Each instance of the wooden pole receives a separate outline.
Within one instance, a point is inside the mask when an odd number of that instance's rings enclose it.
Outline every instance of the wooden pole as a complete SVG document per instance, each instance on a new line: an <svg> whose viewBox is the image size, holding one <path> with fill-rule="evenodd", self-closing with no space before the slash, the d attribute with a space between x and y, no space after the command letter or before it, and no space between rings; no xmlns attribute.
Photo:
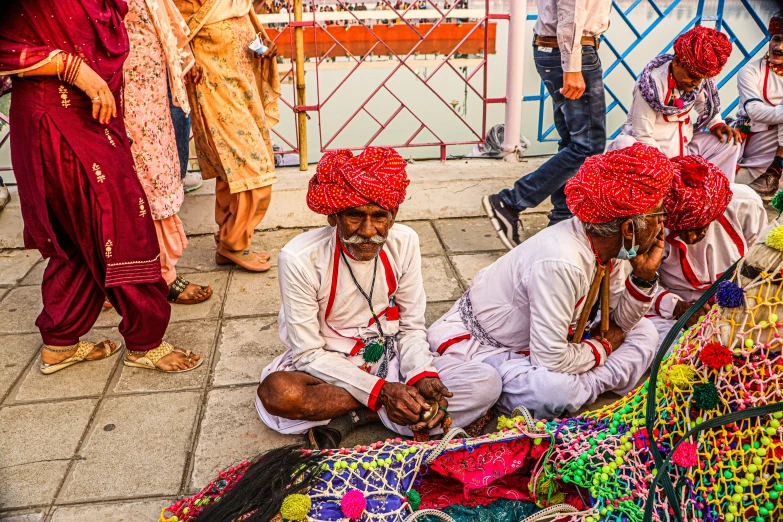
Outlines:
<svg viewBox="0 0 783 522"><path fill-rule="evenodd" d="M606 269L606 265L599 265L594 279L590 288L572 340L573 343L580 343L582 339L588 318L589 318L590 312L595 302Z"/></svg>
<svg viewBox="0 0 783 522"><path fill-rule="evenodd" d="M298 23L294 30L295 50L295 68L297 88L297 104L300 108L306 106L305 74L304 65L304 52L303 29L300 24L303 20L303 0L294 0L294 21ZM298 141L300 160L300 171L306 171L308 168L307 145L307 115L305 111L299 109L297 113L298 125Z"/></svg>
<svg viewBox="0 0 783 522"><path fill-rule="evenodd" d="M601 338L605 337L609 329L609 325L610 285L609 287L610 279L610 275L611 267L609 266L605 270L601 288Z"/></svg>

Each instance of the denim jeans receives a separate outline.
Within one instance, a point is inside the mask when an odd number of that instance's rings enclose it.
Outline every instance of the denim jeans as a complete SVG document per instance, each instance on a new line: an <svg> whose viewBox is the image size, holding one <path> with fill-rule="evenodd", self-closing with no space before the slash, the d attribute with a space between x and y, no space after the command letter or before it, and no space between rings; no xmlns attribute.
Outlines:
<svg viewBox="0 0 783 522"><path fill-rule="evenodd" d="M559 91L563 86L563 73L559 49L554 48L549 52L540 51L537 46L533 51L537 69L551 97L554 108L554 122L560 137L558 152L535 171L519 179L512 189L505 189L499 193L506 205L519 211L536 206L550 196L554 207L549 217L550 225L572 217L566 203L564 188L566 181L574 176L588 156L603 153L606 145L606 105L601 63L595 47L585 46L582 55L582 73L586 87L583 95L577 100L566 99Z"/></svg>
<svg viewBox="0 0 783 522"><path fill-rule="evenodd" d="M181 178L184 178L187 173L189 153L190 117L181 108L174 105L172 99L171 91L169 87L168 95L172 122L174 128L181 173Z"/></svg>

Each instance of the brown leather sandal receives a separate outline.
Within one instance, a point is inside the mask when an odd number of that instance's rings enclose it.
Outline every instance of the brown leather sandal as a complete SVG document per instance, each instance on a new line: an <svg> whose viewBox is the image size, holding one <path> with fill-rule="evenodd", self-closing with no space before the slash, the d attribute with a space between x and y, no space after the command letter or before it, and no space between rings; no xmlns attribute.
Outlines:
<svg viewBox="0 0 783 522"><path fill-rule="evenodd" d="M226 264L233 263L251 272L265 272L271 269L271 264L268 263L268 258L264 259L256 252L248 250L234 252L221 248L216 253L216 263L221 264Z"/></svg>
<svg viewBox="0 0 783 522"><path fill-rule="evenodd" d="M271 254L267 252L263 251L253 251L258 257L262 262L266 262L271 258ZM233 264L235 263L227 258L219 254L216 254L216 263L220 265ZM219 232L214 233L214 239L216 247L220 248Z"/></svg>

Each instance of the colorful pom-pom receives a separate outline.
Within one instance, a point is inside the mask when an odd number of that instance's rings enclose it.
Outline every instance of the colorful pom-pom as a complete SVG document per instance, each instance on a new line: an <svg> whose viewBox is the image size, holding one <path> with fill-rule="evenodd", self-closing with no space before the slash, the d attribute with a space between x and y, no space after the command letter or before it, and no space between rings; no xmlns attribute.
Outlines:
<svg viewBox="0 0 783 522"><path fill-rule="evenodd" d="M668 382L678 388L686 388L694 383L699 381L700 379L697 373L689 365L683 364L676 365L672 365L666 373Z"/></svg>
<svg viewBox="0 0 783 522"><path fill-rule="evenodd" d="M366 508L366 499L363 493L356 489L354 489L347 492L343 497L341 501L341 508L345 517L352 520L360 518Z"/></svg>
<svg viewBox="0 0 783 522"><path fill-rule="evenodd" d="M311 501L310 497L302 494L293 494L287 496L283 501L280 511L280 514L283 519L287 521L300 521L305 519L311 508Z"/></svg>
<svg viewBox="0 0 783 522"><path fill-rule="evenodd" d="M705 345L699 352L699 358L704 365L711 369L720 369L727 365L732 363L732 352L725 346L717 342L713 342Z"/></svg>
<svg viewBox="0 0 783 522"><path fill-rule="evenodd" d="M771 206L777 210L778 210L779 214L783 213L783 190L779 190L773 198L771 202Z"/></svg>
<svg viewBox="0 0 783 522"><path fill-rule="evenodd" d="M694 385L692 401L694 407L700 410L710 410L716 407L720 402L720 396L715 384L708 382Z"/></svg>
<svg viewBox="0 0 783 522"><path fill-rule="evenodd" d="M722 281L719 286L716 295L716 300L719 306L727 308L739 308L745 304L745 291L735 283L731 281Z"/></svg>
<svg viewBox="0 0 783 522"><path fill-rule="evenodd" d="M385 348L383 344L378 342L367 345L364 349L362 356L365 362L372 364L380 360L383 355Z"/></svg>
<svg viewBox="0 0 783 522"><path fill-rule="evenodd" d="M697 444L685 441L681 443L675 450L672 456L672 462L678 466L687 467L692 467L698 463Z"/></svg>
<svg viewBox="0 0 783 522"><path fill-rule="evenodd" d="M421 504L421 497L417 490L412 489L407 492L407 500L412 512L413 511L417 511Z"/></svg>
<svg viewBox="0 0 783 522"><path fill-rule="evenodd" d="M771 248L781 251L783 251L783 226L778 226L770 231L765 240L765 244Z"/></svg>

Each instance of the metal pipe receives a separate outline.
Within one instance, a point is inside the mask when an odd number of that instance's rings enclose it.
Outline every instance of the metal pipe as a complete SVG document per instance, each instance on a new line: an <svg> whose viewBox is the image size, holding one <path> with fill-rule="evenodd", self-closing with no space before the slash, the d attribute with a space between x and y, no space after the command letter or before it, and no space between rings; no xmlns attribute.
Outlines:
<svg viewBox="0 0 783 522"><path fill-rule="evenodd" d="M527 9L527 0L511 0L509 11L508 41L506 91L506 100L503 150L507 153L503 158L507 161L518 161L516 152L519 148L521 129L523 90L523 79Z"/></svg>
<svg viewBox="0 0 783 522"><path fill-rule="evenodd" d="M294 30L295 48L295 61L297 93L298 144L300 160L300 171L306 171L308 168L307 151L307 114L303 109L306 105L305 74L304 63L304 52L303 29L301 25L303 18L303 0L294 0L294 20L297 24Z"/></svg>

